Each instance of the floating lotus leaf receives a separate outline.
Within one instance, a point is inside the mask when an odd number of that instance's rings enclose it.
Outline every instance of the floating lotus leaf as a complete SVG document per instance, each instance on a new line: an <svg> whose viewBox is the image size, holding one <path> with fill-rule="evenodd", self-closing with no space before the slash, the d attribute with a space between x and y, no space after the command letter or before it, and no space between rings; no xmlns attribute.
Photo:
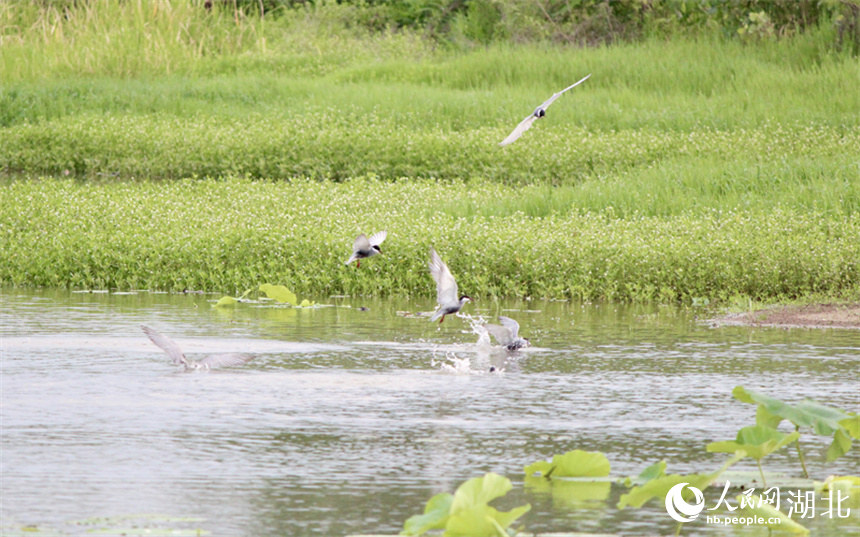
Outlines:
<svg viewBox="0 0 860 537"><path fill-rule="evenodd" d="M297 305L297 298L295 294L290 291L283 285L274 285L266 283L259 286L259 290L265 293L270 298L282 303L287 303L293 305Z"/></svg>
<svg viewBox="0 0 860 537"><path fill-rule="evenodd" d="M217 307L230 306L235 305L239 301L237 299L229 296L224 296L218 300L218 302L212 307Z"/></svg>
<svg viewBox="0 0 860 537"><path fill-rule="evenodd" d="M814 490L820 494L825 493L832 495L834 503L840 498L844 498L848 500L844 507L852 509L860 509L860 477L856 476L837 476L831 475L822 482L813 482Z"/></svg>
<svg viewBox="0 0 860 537"><path fill-rule="evenodd" d="M543 461L538 461L524 468L526 476L532 476L536 473L540 473L544 477L601 477L608 476L610 472L610 464L605 455L599 452L588 452L580 450L573 450L561 455L555 455L551 462Z"/></svg>
<svg viewBox="0 0 860 537"><path fill-rule="evenodd" d="M219 299L217 303L212 306L217 307L230 306L234 305L245 298L251 291L253 289L247 289L241 296L237 298L231 297L226 296Z"/></svg>

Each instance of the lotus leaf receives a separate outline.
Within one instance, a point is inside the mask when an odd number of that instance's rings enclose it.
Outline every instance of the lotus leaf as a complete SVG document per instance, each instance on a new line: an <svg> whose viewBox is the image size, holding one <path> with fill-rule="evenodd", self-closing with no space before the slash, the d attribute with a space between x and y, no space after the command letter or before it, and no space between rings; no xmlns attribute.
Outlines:
<svg viewBox="0 0 860 537"><path fill-rule="evenodd" d="M239 301L235 298L227 296L224 296L218 300L218 301L213 307L231 306L236 304Z"/></svg>
<svg viewBox="0 0 860 537"><path fill-rule="evenodd" d="M665 460L662 460L647 467L636 477L629 477L625 479L625 486L630 487L636 485L643 485L652 480L664 477L666 475L665 471L667 464Z"/></svg>
<svg viewBox="0 0 860 537"><path fill-rule="evenodd" d="M283 285L273 285L268 283L260 285L259 290L266 293L267 296L281 303L287 303L293 305L297 305L297 298L295 294L290 291Z"/></svg>
<svg viewBox="0 0 860 537"><path fill-rule="evenodd" d="M405 524L401 535L407 535L411 536L420 535L430 530L437 529L444 529L448 520L454 496L449 493L441 493L432 497L427 503L424 510L424 514L410 517Z"/></svg>
<svg viewBox="0 0 860 537"><path fill-rule="evenodd" d="M860 477L856 476L835 476L831 475L822 482L813 482L814 490L819 493L826 493L831 494L835 491L837 494L833 496L834 500L838 502L837 498L847 498L848 501L846 507L852 509L860 509Z"/></svg>
<svg viewBox="0 0 860 537"><path fill-rule="evenodd" d="M853 438L860 438L860 415L820 404L812 400L807 399L794 406L760 393L738 386L733 389L733 396L741 402L759 405L757 410L756 417L757 424L775 428L783 419L787 419L797 427L810 427L815 434L826 436L833 435L834 439L827 451L827 460L832 461L844 455L851 447Z"/></svg>
<svg viewBox="0 0 860 537"><path fill-rule="evenodd" d="M539 473L545 478L553 477L601 477L608 476L610 472L610 464L605 455L599 452L588 452L580 450L574 450L561 455L554 455L552 462L538 461L524 468L527 477Z"/></svg>
<svg viewBox="0 0 860 537"><path fill-rule="evenodd" d="M453 496L447 493L439 494L429 500L422 515L414 516L407 520L401 535L420 535L432 529L445 529L445 537L493 537L507 534L505 530L517 519L530 510L531 506L527 504L513 509L507 512L500 512L487 504L492 500L505 495L512 487L510 480L497 474L487 473L484 477L470 479L460 485Z"/></svg>
<svg viewBox="0 0 860 537"><path fill-rule="evenodd" d="M721 452L732 453L743 450L749 457L759 460L799 438L800 434L796 432L787 435L767 426L761 425L743 427L739 430L735 441L726 441L710 443L707 447L707 452Z"/></svg>
<svg viewBox="0 0 860 537"><path fill-rule="evenodd" d="M785 532L808 534L809 530L793 520L781 511L775 508L770 504L764 503L760 496L756 495L756 498L748 498L743 495L739 495L735 498L741 507L732 513L732 517L754 518L763 521L761 524L773 529Z"/></svg>
<svg viewBox="0 0 860 537"><path fill-rule="evenodd" d="M729 467L746 456L745 452L739 451L714 473L708 474L698 474L682 475L672 474L652 479L643 485L633 487L630 492L621 496L617 508L622 509L629 505L637 508L654 498L665 499L670 489L677 484L686 482L690 486L703 490L709 486ZM685 499L692 497L692 492L685 488L682 493Z"/></svg>
<svg viewBox="0 0 860 537"><path fill-rule="evenodd" d="M247 289L241 296L237 298L226 296L219 299L217 303L212 306L214 307L230 306L234 305L245 298L251 291L253 289Z"/></svg>
<svg viewBox="0 0 860 537"><path fill-rule="evenodd" d="M653 498L664 500L671 488L680 483L688 483L689 486L702 490L708 487L715 478L714 474L695 474L685 475L671 474L649 481L643 485L633 487L630 492L621 496L617 508L622 509L629 505L633 507L640 507ZM692 497L693 493L685 488L683 492L685 499Z"/></svg>

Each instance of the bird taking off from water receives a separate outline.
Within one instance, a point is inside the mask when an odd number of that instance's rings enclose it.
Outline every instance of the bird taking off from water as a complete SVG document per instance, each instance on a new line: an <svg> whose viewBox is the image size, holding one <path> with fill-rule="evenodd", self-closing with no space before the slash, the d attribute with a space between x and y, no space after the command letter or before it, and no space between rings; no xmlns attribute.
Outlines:
<svg viewBox="0 0 860 537"><path fill-rule="evenodd" d="M526 338L522 338L518 336L519 324L514 320L508 317L500 316L499 320L502 325L488 324L484 326L488 333L492 335L503 347L510 351L515 351L521 348L530 346L530 341Z"/></svg>
<svg viewBox="0 0 860 537"><path fill-rule="evenodd" d="M199 361L196 361L186 358L180 348L173 340L154 329L144 325L140 325L142 329L153 343L163 350L172 360L173 364L183 366L184 370L208 370L223 367L242 365L253 359L254 355L244 354L221 354L208 356Z"/></svg>
<svg viewBox="0 0 860 537"><path fill-rule="evenodd" d="M435 250L431 246L430 253L430 259L428 266L430 272L437 285L437 300L439 307L430 319L432 322L441 317L439 322L442 323L446 315L457 313L471 298L465 295L458 298L458 288L455 280L447 266L442 260Z"/></svg>
<svg viewBox="0 0 860 537"><path fill-rule="evenodd" d="M591 75L589 74L584 78L561 91L555 94L542 104L536 108L532 114L527 117L514 129L512 133L498 145L505 146L515 141L521 137L523 133L531 127L534 121L543 117L546 115L546 109L558 98L564 93L588 79Z"/></svg>
<svg viewBox="0 0 860 537"><path fill-rule="evenodd" d="M363 233L358 235L354 242L352 255L345 264L348 265L355 260L357 264L357 268L360 267L360 260L366 258L379 254L381 251L380 246L387 236L387 231L381 231L376 233L369 238Z"/></svg>

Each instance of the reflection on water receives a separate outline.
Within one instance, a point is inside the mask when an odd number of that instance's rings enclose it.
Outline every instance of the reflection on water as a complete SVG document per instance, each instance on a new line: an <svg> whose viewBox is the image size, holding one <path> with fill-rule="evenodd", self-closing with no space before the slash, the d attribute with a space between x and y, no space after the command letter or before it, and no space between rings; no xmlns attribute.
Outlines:
<svg viewBox="0 0 860 537"><path fill-rule="evenodd" d="M493 470L514 480L515 488L498 506L503 509L529 502L534 507L523 519L529 531L588 531L630 535L673 533L676 525L657 501L640 510L613 508L624 487L601 485L596 501L522 485L524 465L572 449L605 451L615 476L634 474L657 460L666 459L671 473L710 471L718 467L726 456L704 453L707 442L734 438L737 429L754 422L754 407L735 402L729 393L738 383L791 401L806 396L846 409L858 410L860 331L709 328L695 318L701 311L658 306L583 305L560 302L477 301L467 312L494 322L500 313L517 319L534 346L512 356L480 340L466 319L449 318L441 325L402 313L432 310L431 302L338 298L317 301L331 306L301 310L254 303L213 310L210 302L218 295L96 294L8 289L0 292L2 395L1 513L5 526L31 524L77 534L67 520L146 513L205 519L196 526L220 535L292 536L398 532L406 518L421 511L431 494L453 490L464 480ZM175 339L192 359L214 352L251 352L259 356L246 366L209 372L179 372L141 331L139 324L150 325ZM832 473L857 473L858 450L830 465L822 460L828 439L804 436L812 471L819 480ZM798 475L797 452L788 448L765 459L767 469ZM856 518L846 527L821 518L811 524L824 534L856 531ZM697 523L696 533L731 534L731 529Z"/></svg>

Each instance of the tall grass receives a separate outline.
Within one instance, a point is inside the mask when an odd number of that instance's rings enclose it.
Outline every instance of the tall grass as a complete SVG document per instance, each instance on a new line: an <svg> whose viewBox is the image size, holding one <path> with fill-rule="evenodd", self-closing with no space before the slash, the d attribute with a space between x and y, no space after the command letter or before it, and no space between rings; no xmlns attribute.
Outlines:
<svg viewBox="0 0 860 537"><path fill-rule="evenodd" d="M379 110L413 127L473 128L487 124L514 123L549 95L589 72L593 77L553 108L551 118L558 122L588 125L594 129L651 128L688 130L703 126L726 128L755 125L764 121L800 121L855 126L859 124L860 97L856 91L856 63L846 55L811 56L798 41L750 46L734 42L682 39L590 50L497 46L468 53L413 59L408 50L371 57L355 57L355 53L307 56L296 53L253 53L196 62L191 73L183 71L167 77L164 69L133 80L118 80L109 69L86 77L79 71L67 75L46 69L42 74L52 80L31 81L15 79L16 69L39 69L38 63L23 61L5 46L0 49L0 58L10 61L0 85L0 126L79 113L144 113L162 110L185 117L203 110L210 115L260 112L302 115L304 109L320 107L367 112ZM211 73L200 79L204 66ZM780 50L775 56L768 49Z"/></svg>
<svg viewBox="0 0 860 537"><path fill-rule="evenodd" d="M202 2L159 0L118 2L95 0L67 5L36 2L0 2L0 68L5 82L96 75L122 78L177 73L229 72L237 67L236 59L256 58L250 62L265 70L272 55L289 55L288 65L315 71L324 70L321 64L342 64L359 57L371 58L378 54L389 55L411 51L419 55L427 50L418 38L409 33L372 35L358 27L347 28L345 17L353 10L332 5L314 11L290 10L275 20L247 14L221 2L213 2L212 9L205 9Z"/></svg>

